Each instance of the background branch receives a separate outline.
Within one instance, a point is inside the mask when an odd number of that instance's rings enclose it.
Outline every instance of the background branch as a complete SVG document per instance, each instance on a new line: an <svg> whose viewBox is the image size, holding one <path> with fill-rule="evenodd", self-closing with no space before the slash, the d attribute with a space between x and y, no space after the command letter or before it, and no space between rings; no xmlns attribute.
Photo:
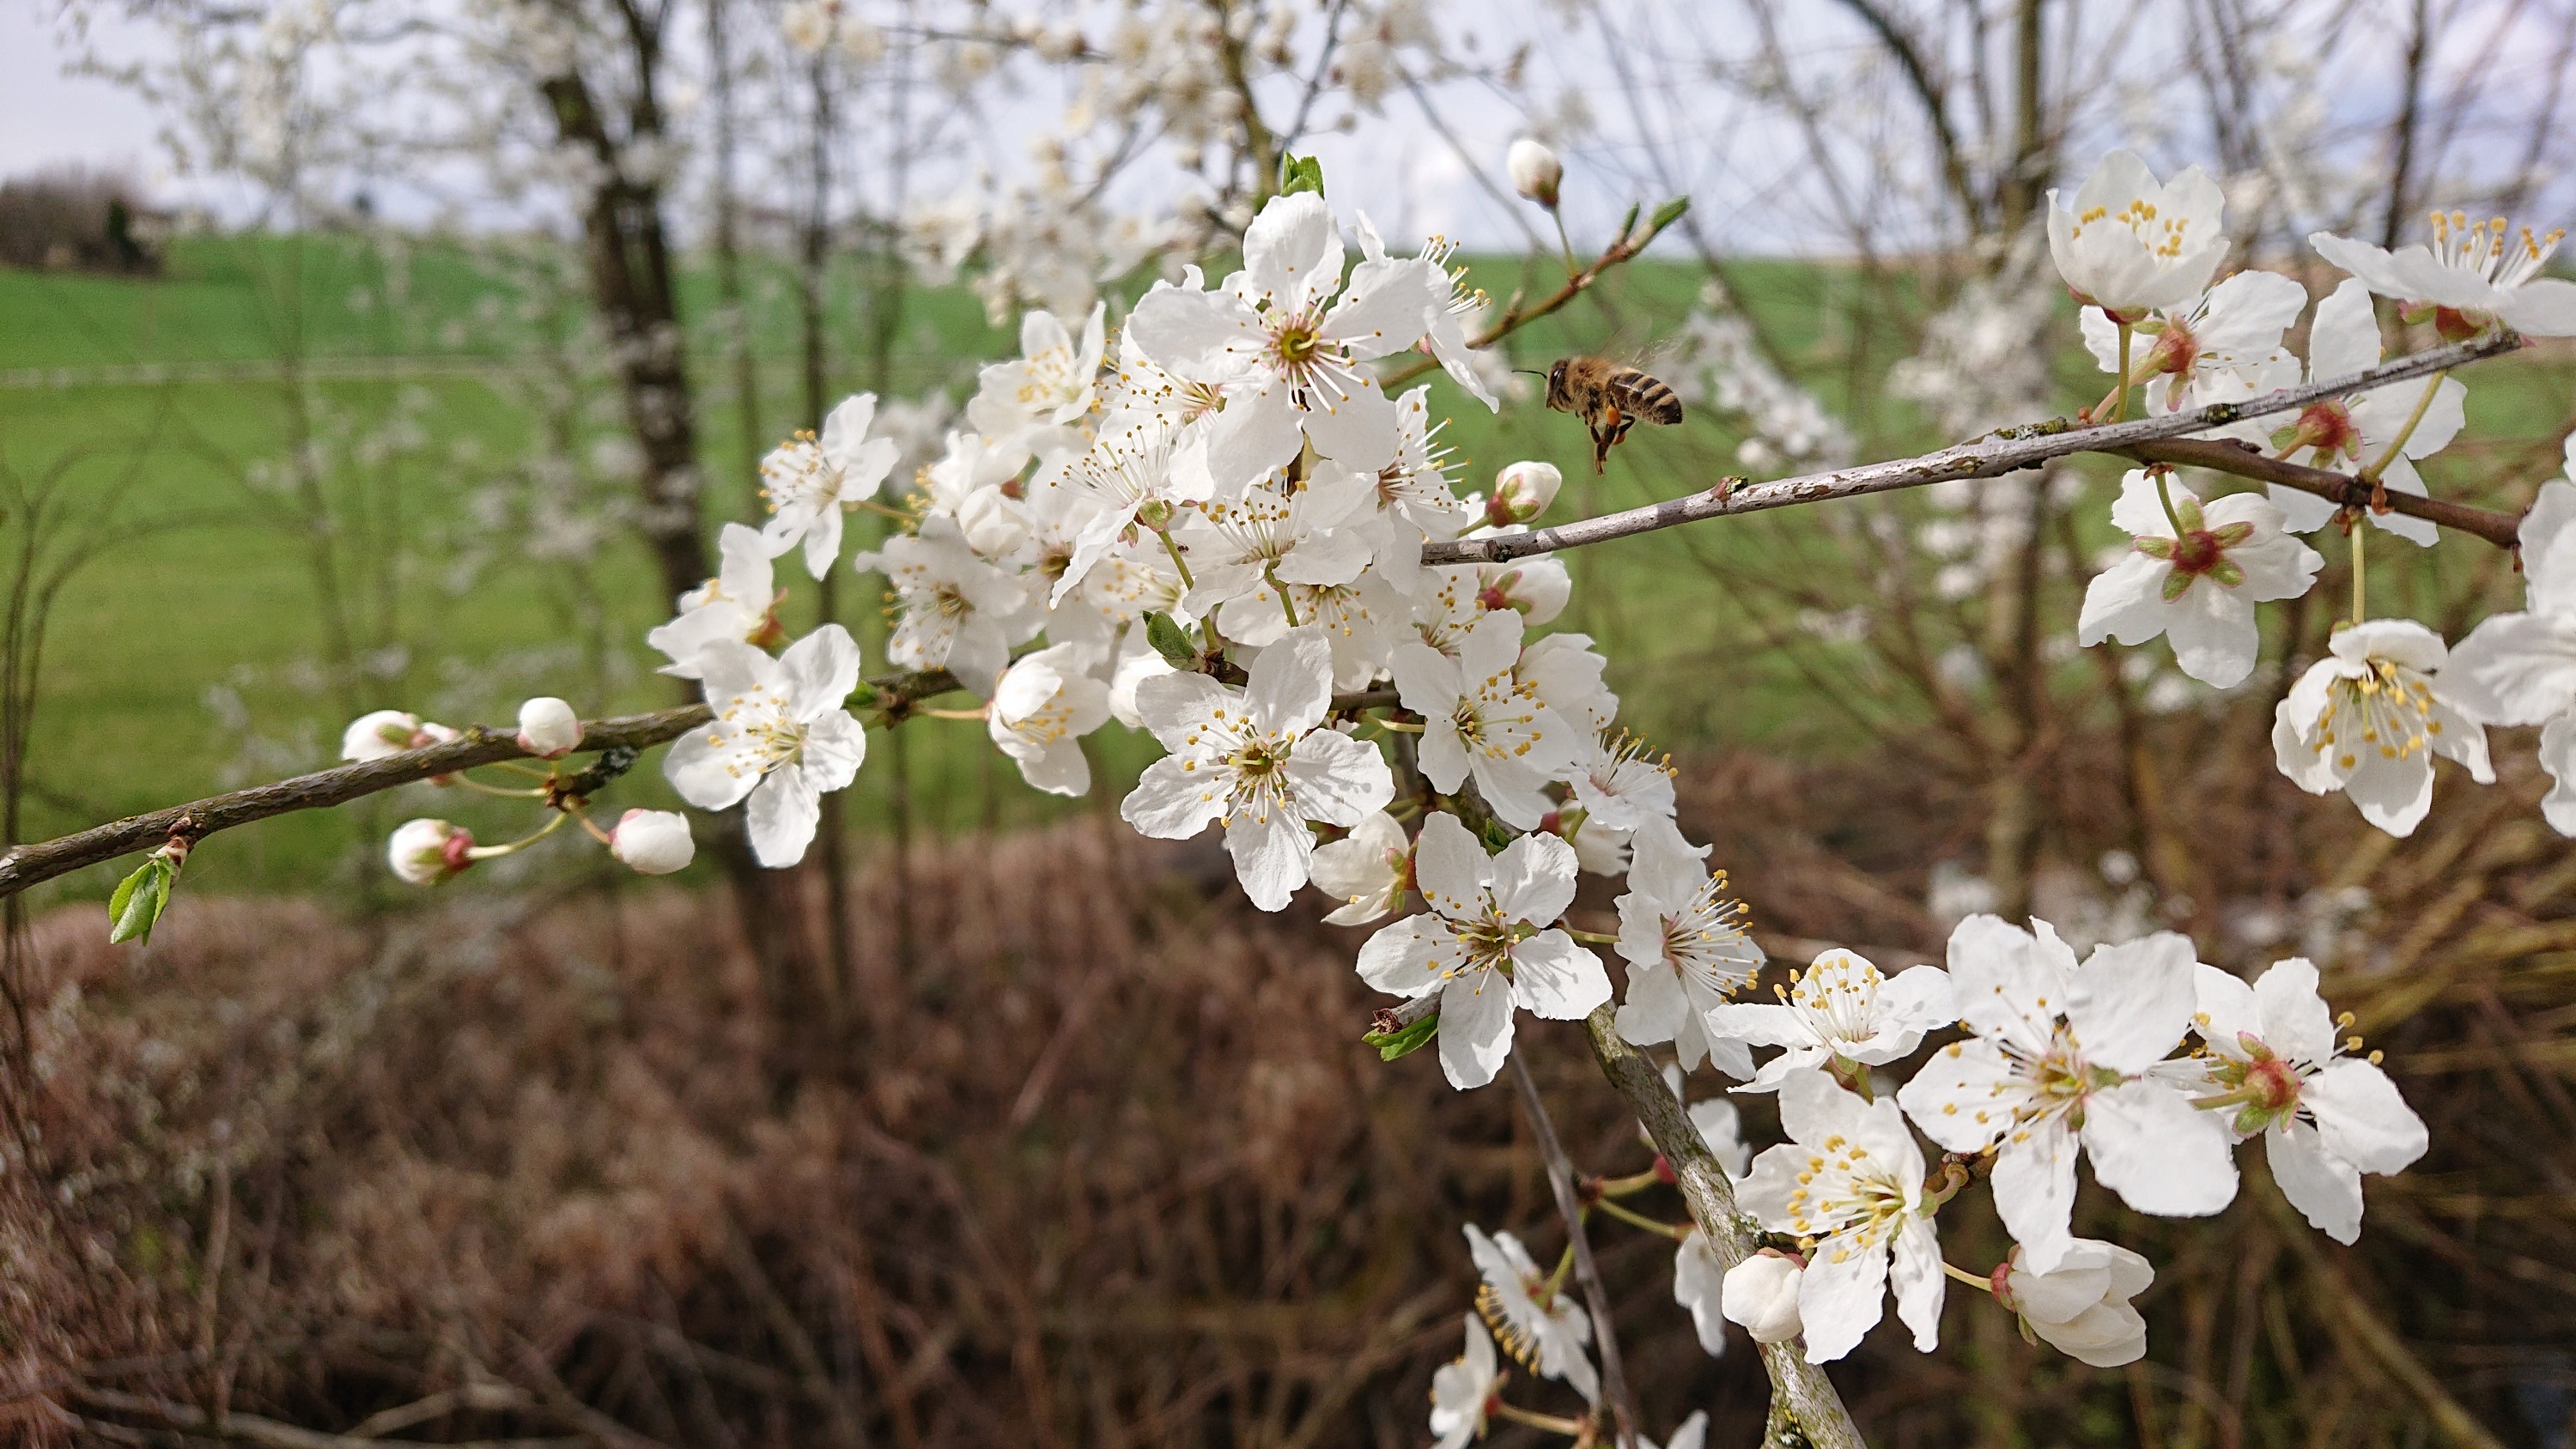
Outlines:
<svg viewBox="0 0 2576 1449"><path fill-rule="evenodd" d="M1556 1207L1564 1223L1574 1257L1574 1269L1593 1322L1604 1404L1615 1418L1615 1443L1632 1448L1636 1441L1637 1416L1617 1341L1613 1310L1585 1232L1583 1209L1576 1196L1573 1168L1520 1052L1508 1057L1513 1081L1541 1152Z"/></svg>

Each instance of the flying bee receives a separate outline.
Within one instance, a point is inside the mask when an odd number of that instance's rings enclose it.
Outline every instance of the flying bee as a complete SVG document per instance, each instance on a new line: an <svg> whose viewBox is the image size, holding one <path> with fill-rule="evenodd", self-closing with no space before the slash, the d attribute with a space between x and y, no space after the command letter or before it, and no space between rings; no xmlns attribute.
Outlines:
<svg viewBox="0 0 2576 1449"><path fill-rule="evenodd" d="M1546 408L1582 415L1596 448L1596 475L1605 469L1607 455L1639 418L1666 427L1683 421L1682 402L1668 384L1638 368L1595 356L1578 355L1557 361L1547 375Z"/></svg>

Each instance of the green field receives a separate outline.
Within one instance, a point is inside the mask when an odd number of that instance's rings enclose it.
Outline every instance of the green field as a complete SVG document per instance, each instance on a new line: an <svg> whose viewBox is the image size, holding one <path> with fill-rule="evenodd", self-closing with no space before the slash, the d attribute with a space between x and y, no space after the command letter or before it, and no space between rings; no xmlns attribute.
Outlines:
<svg viewBox="0 0 2576 1449"><path fill-rule="evenodd" d="M390 252L342 238L206 237L174 243L167 277L142 281L0 271L0 458L15 489L45 497L48 560L94 546L51 608L23 834L32 838L327 762L341 724L358 709L406 705L453 722L502 719L529 692L561 692L587 711L648 707L672 698L640 639L668 611L636 548L612 526L588 555L532 560L519 541L557 531L493 515L496 479L538 477L566 498L618 498L618 411L578 326L562 256L421 242ZM1603 637L1638 725L1677 748L1752 741L1805 751L1835 748L1838 728L1726 581L1731 563L1800 549L1818 523L1799 512L1632 541L1576 560L1579 602L1566 621ZM1579 424L1526 403L1492 417L1440 378L1434 396L1471 487L1513 458L1552 458L1570 478L1555 519L1706 487L1733 451L1726 420L1699 416L1674 433L1635 439L1596 481ZM1729 277L1805 382L1861 419L1864 452L1932 442L1909 410L1852 390L1894 361L1896 330L1852 326L1873 308L1849 269L1757 261ZM715 520L749 507L744 459L792 423L800 406L791 277L765 264L748 279L759 429L747 439L716 333L712 276L687 275L696 400ZM896 808L897 754L919 818L938 827L1029 820L1073 808L1023 790L970 724L922 721L898 748L880 737L855 799L862 825L879 830ZM192 884L208 889L309 889L352 878L352 854L405 814L444 813L475 822L511 819L418 787L364 809L284 819L228 834L191 863ZM968 394L975 365L1013 348L962 287L905 293L882 374L891 395ZM1513 342L1523 364L1537 367L1568 346L1636 348L1689 309L1698 267L1646 261ZM2472 429L2526 439L2565 429L2567 369L2515 363L2472 377ZM836 277L830 303L834 394L875 381L867 301L854 275ZM1519 264L1489 263L1477 278L1499 295L1525 282ZM1135 770L1151 750L1104 736L1115 769ZM855 602L844 611L873 651L883 627ZM650 767L616 803L661 798ZM7 520L13 559L24 542L25 504ZM103 895L96 872L64 890Z"/></svg>

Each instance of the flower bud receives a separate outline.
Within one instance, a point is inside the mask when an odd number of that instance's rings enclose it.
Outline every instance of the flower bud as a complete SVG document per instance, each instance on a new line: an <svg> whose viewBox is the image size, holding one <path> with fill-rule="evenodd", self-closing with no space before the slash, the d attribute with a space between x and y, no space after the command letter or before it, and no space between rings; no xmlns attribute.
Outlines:
<svg viewBox="0 0 2576 1449"><path fill-rule="evenodd" d="M611 833L611 849L616 858L641 874L658 875L673 873L687 866L694 857L694 845L686 817L676 812L632 808L624 813Z"/></svg>
<svg viewBox="0 0 2576 1449"><path fill-rule="evenodd" d="M539 758L556 759L568 753L580 744L585 731L579 717L565 700L554 697L536 697L525 701L519 709L517 742L522 749Z"/></svg>
<svg viewBox="0 0 2576 1449"><path fill-rule="evenodd" d="M473 837L470 832L441 819L414 819L400 826L390 838L387 855L391 872L405 883L424 886L434 885L466 869L472 862Z"/></svg>
<svg viewBox="0 0 2576 1449"><path fill-rule="evenodd" d="M343 733L343 760L364 762L452 740L458 737L455 729L401 711L386 710L369 713L352 722ZM442 784L446 777L432 777Z"/></svg>
<svg viewBox="0 0 2576 1449"><path fill-rule="evenodd" d="M2007 1267L1996 1272L1998 1301L2017 1312L2036 1336L2072 1357L2094 1367L2118 1367L2141 1359L2146 1351L2146 1323L2128 1300L2153 1283L2153 1269L2142 1256L2111 1243L2075 1238L2056 1270L2041 1275L2019 1267L2020 1251L2017 1246Z"/></svg>
<svg viewBox="0 0 2576 1449"><path fill-rule="evenodd" d="M1725 1318L1746 1328L1757 1344L1783 1343L1802 1332L1799 1295L1804 1269L1796 1260L1767 1249L1747 1258L1724 1275L1720 1305Z"/></svg>
<svg viewBox="0 0 2576 1449"><path fill-rule="evenodd" d="M882 32L874 24L855 14L846 14L841 17L836 39L845 56L857 65L870 67L887 54L887 45Z"/></svg>
<svg viewBox="0 0 2576 1449"><path fill-rule="evenodd" d="M1551 149L1533 138L1524 137L1514 141L1508 150L1506 165L1508 176L1517 193L1552 211L1557 207L1563 166Z"/></svg>
<svg viewBox="0 0 2576 1449"><path fill-rule="evenodd" d="M1487 523L1498 528L1531 522L1546 511L1562 487L1562 474L1556 466L1542 461L1521 461L1508 466L1497 475L1494 492L1485 505Z"/></svg>

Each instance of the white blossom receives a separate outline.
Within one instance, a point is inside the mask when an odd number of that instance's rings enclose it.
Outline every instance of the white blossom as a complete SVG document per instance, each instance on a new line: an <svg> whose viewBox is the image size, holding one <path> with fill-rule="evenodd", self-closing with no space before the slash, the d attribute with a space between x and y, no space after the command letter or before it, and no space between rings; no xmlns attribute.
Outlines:
<svg viewBox="0 0 2576 1449"><path fill-rule="evenodd" d="M1503 1351L1537 1373L1565 1381L1590 1401L1598 1403L1600 1385L1587 1351L1592 1331L1590 1319L1570 1292L1541 1273L1520 1241L1507 1230L1488 1236L1471 1223L1464 1226L1472 1258L1483 1281L1477 1297L1478 1308L1493 1329Z"/></svg>
<svg viewBox="0 0 2576 1449"><path fill-rule="evenodd" d="M1553 807L1542 786L1573 757L1576 740L1572 730L1540 698L1537 686L1516 676L1524 628L1520 615L1507 609L1486 612L1464 635L1454 660L1423 644L1408 642L1395 646L1392 670L1403 706L1424 718L1418 761L1425 778L1443 794L1455 793L1471 774L1489 807L1508 825L1531 830Z"/></svg>
<svg viewBox="0 0 2576 1449"><path fill-rule="evenodd" d="M2283 336L2307 306L2307 292L2295 279L2260 270L2238 273L2184 303L2165 308L2133 325L2127 377L2147 381L2146 405L2150 412L2181 410L2191 398L2191 383L2210 374L2288 358L2281 350ZM2079 316L2084 342L2103 371L2118 374L2121 365L2117 324L2101 309L2088 307Z"/></svg>
<svg viewBox="0 0 2576 1449"><path fill-rule="evenodd" d="M2448 654L2439 636L2413 620L2371 620L2336 631L2328 655L2301 677L2276 708L2273 739L2278 767L2292 782L2313 795L2343 790L2371 824L2399 838L2410 834L2429 812L2433 787L2433 757L2438 754L2462 763L2478 783L2494 782L2482 723L2462 710L2437 683Z"/></svg>
<svg viewBox="0 0 2576 1449"><path fill-rule="evenodd" d="M1721 1304L1725 1319L1743 1326L1757 1344L1781 1343L1795 1337L1804 1329L1799 1306L1805 1268L1797 1259L1766 1248L1747 1257L1724 1275Z"/></svg>
<svg viewBox="0 0 2576 1449"><path fill-rule="evenodd" d="M2211 1093L2200 1102L2228 1119L2239 1135L2262 1135L2273 1178L2311 1224L2345 1245L2357 1241L2363 1212L2362 1173L2393 1174L2413 1163L2429 1146L2426 1128L2376 1061L2342 1056L2334 1021L2318 992L2318 970L2304 957L2278 960L2251 984L2212 965L2198 967L2195 1031L2207 1048L2199 1062Z"/></svg>
<svg viewBox="0 0 2576 1449"><path fill-rule="evenodd" d="M2146 1323L2129 1300L2152 1284L2154 1272L2144 1257L2111 1243L2081 1238L2073 1239L2055 1270L2033 1273L2023 1264L2024 1252L2016 1247L1996 1286L1998 1303L2015 1313L2041 1339L2081 1362L2100 1368L2120 1367L2144 1358L2147 1345Z"/></svg>
<svg viewBox="0 0 2576 1449"><path fill-rule="evenodd" d="M773 591L773 560L780 547L767 534L739 523L727 522L720 533L721 573L678 599L678 616L647 633L646 643L672 660L660 672L682 678L696 678L694 661L706 644L722 638L765 647L783 636L775 610L783 595Z"/></svg>
<svg viewBox="0 0 2576 1449"><path fill-rule="evenodd" d="M1893 1289L1900 1319L1910 1328L1919 1351L1935 1348L1946 1284L1932 1218L1921 1212L1925 1159L1892 1099L1865 1102L1819 1071L1792 1074L1778 1089L1783 1128L1790 1140L1760 1153L1738 1194L1739 1203L1768 1229L1816 1240L1799 1283L1799 1305L1808 1362L1821 1364L1843 1357L1882 1317L1884 1292Z"/></svg>
<svg viewBox="0 0 2576 1449"><path fill-rule="evenodd" d="M1434 1371L1431 1392L1430 1430L1437 1436L1434 1449L1460 1449L1485 1433L1488 1407L1502 1382L1497 1356L1487 1328L1474 1313L1464 1315L1464 1350L1462 1357Z"/></svg>
<svg viewBox="0 0 2576 1449"><path fill-rule="evenodd" d="M1342 466L1373 471L1395 452L1394 409L1365 363L1412 346L1426 334L1439 301L1418 262L1390 258L1361 261L1343 286L1343 245L1329 208L1317 192L1272 197L1243 237L1244 268L1217 291L1195 291L1161 284L1139 301L1126 329L1142 353L1182 379L1227 388L1226 407L1209 422L1210 459L1220 487L1239 487L1295 460L1304 441Z"/></svg>
<svg viewBox="0 0 2576 1449"><path fill-rule="evenodd" d="M2219 187L2196 166L2161 184L2136 154L2123 150L2108 154L2067 205L2053 188L2049 194L2048 234L2052 256L2069 290L2084 304L2102 308L2117 320L2137 320L2155 309L2175 307L2205 290L2228 245L2221 228L2224 199Z"/></svg>
<svg viewBox="0 0 2576 1449"><path fill-rule="evenodd" d="M2432 212L2433 242L2389 250L2325 232L2311 233L2309 241L2321 255L2378 294L2454 314L2459 323L2444 330L2473 333L2498 322L2529 336L2576 336L2576 282L2539 275L2563 237L2563 230L2538 237L2526 226L2516 236L2503 216L2481 225L2472 224L2465 211Z"/></svg>
<svg viewBox="0 0 2576 1449"><path fill-rule="evenodd" d="M2563 478L2544 482L2519 528L2520 553L2527 592L2527 609L2491 615L2460 642L2443 671L2443 687L2470 715L2501 725L2541 724L2540 761L2555 783L2542 802L2543 817L2563 835L2576 835L2576 485ZM2576 476L2576 438L2567 448L2569 473Z"/></svg>
<svg viewBox="0 0 2576 1449"><path fill-rule="evenodd" d="M387 858L390 871L406 884L425 886L438 884L468 868L473 861L474 839L471 832L440 819L414 819L397 828L388 839Z"/></svg>
<svg viewBox="0 0 2576 1449"><path fill-rule="evenodd" d="M1024 582L977 556L952 522L935 516L925 520L919 534L890 538L879 553L859 556L858 567L884 571L895 588L897 617L886 646L889 660L898 666L919 670L948 669L967 689L988 693L1008 661L1008 650L1034 633L1044 621L1029 608Z"/></svg>
<svg viewBox="0 0 2576 1449"><path fill-rule="evenodd" d="M2391 384L2353 396L2327 398L2307 405L2292 423L2270 431L2251 420L2220 431L2292 460L2335 471L2353 471L2384 462L2379 477L2389 491L2423 497L2427 490L2415 464L2445 448L2465 426L2465 385L2455 378L2442 378L2426 399L2424 381ZM2317 306L2311 325L2306 381L2319 383L2360 373L2380 363L2383 343L2368 289L2349 279ZM2300 383L2300 369L2283 358L2242 370L2236 377L2206 379L2192 398L2196 404L2233 402ZM2268 491L2292 532L2311 533L2333 519L2338 505L2311 493L2275 484ZM2370 512L2372 525L2424 547L2439 537L2433 522L2403 514Z"/></svg>
<svg viewBox="0 0 2576 1449"><path fill-rule="evenodd" d="M1414 852L1414 881L1430 910L1384 926L1362 947L1356 968L1371 987L1409 998L1440 994L1439 1046L1444 1073L1455 1088L1480 1087L1491 1081L1511 1049L1515 1004L1547 1019L1576 1020L1610 998L1610 985L1601 961L1554 924L1574 898L1576 864L1571 846L1551 835L1521 835L1495 858L1456 817L1441 811L1426 818Z"/></svg>
<svg viewBox="0 0 2576 1449"><path fill-rule="evenodd" d="M2168 479L2173 514L2167 515L2155 478L2143 469L2125 475L2111 521L2134 536L2130 550L2087 585L2076 640L2089 648L2108 637L2133 646L2165 634L2184 673L2218 688L2232 687L2250 676L2261 643L2254 604L2302 596L2311 587L2324 559L2284 531L2282 510L2259 494L2225 494L2204 507L2194 493Z"/></svg>
<svg viewBox="0 0 2576 1449"><path fill-rule="evenodd" d="M861 725L842 706L857 684L861 658L856 642L839 624L825 624L775 658L736 640L715 640L697 659L701 683L715 719L675 741L665 758L664 773L685 801L702 809L722 810L748 798L747 829L754 855L764 866L783 867L801 860L819 822L820 794L849 786L864 759L866 741Z"/></svg>
<svg viewBox="0 0 2576 1449"><path fill-rule="evenodd" d="M1554 151L1538 140L1526 136L1513 140L1506 154L1506 172L1515 191L1521 196L1553 211L1557 206L1564 168Z"/></svg>
<svg viewBox="0 0 2576 1449"><path fill-rule="evenodd" d="M381 709L361 716L344 729L341 759L362 763L455 739L458 733L449 727L424 720L409 712Z"/></svg>
<svg viewBox="0 0 2576 1449"><path fill-rule="evenodd" d="M1785 987L1777 988L1779 1004L1724 1002L1711 1010L1711 1034L1742 1046L1776 1046L1788 1049L1762 1065L1744 1090L1775 1090L1786 1077L1803 1070L1879 1066L1910 1056L1926 1033L1957 1019L1949 978L1940 968L1919 964L1888 979L1870 960L1837 947L1821 953Z"/></svg>
<svg viewBox="0 0 2576 1449"><path fill-rule="evenodd" d="M1315 847L1311 863L1312 884L1344 904L1323 918L1336 925L1358 925L1383 918L1397 908L1411 883L1411 843L1401 823L1382 810L1365 816L1343 839Z"/></svg>
<svg viewBox="0 0 2576 1449"><path fill-rule="evenodd" d="M1686 1071L1710 1060L1718 1070L1739 1080L1753 1075L1752 1059L1743 1043L1712 1028L1729 997L1751 981L1766 958L1748 932L1744 907L1727 894L1724 874L1712 875L1700 862L1709 847L1692 847L1668 820L1655 819L1636 833L1628 875L1629 890L1617 900L1620 923L1616 950L1628 964L1628 994L1614 1020L1622 1038L1642 1046L1672 1041Z"/></svg>
<svg viewBox="0 0 2576 1449"><path fill-rule="evenodd" d="M875 396L862 393L842 401L827 416L819 439L803 434L773 450L760 464L764 494L774 514L764 530L779 553L801 541L808 570L819 581L838 558L845 509L874 497L897 458L898 446L890 439L867 437L875 408Z"/></svg>
<svg viewBox="0 0 2576 1449"><path fill-rule="evenodd" d="M1091 773L1080 743L1081 737L1101 727L1109 718L1108 687L1083 668L1081 647L1068 642L1024 655L1001 674L987 709L988 732L996 747L1015 761L1028 785L1049 793L1075 797L1088 792Z"/></svg>
<svg viewBox="0 0 2576 1449"><path fill-rule="evenodd" d="M1146 678L1136 686L1137 713L1170 754L1150 766L1121 807L1122 816L1147 836L1182 840L1217 822L1226 826L1226 844L1248 897L1263 911L1279 911L1310 877L1313 840L1308 821L1351 827L1391 802L1394 779L1378 749L1325 727L1331 696L1330 645L1312 626L1288 634L1252 662L1248 689L1232 689L1203 674L1178 672Z"/></svg>
<svg viewBox="0 0 2576 1449"><path fill-rule="evenodd" d="M2096 1177L2136 1210L2168 1216L2203 1216L2220 1211L2236 1194L2237 1177L2224 1127L2148 1071L2183 1039L2194 1009L2194 948L2172 932L2096 949L2081 967L2052 927L2035 919L2028 931L1987 914L1963 920L1949 938L1948 963L1955 1003L1972 1037L1936 1052L1897 1095L1908 1116L1941 1147L1966 1156L2000 1148L1991 1182L1998 1213L2037 1271L2053 1271L2068 1250L2078 1148L2091 1158Z"/></svg>

